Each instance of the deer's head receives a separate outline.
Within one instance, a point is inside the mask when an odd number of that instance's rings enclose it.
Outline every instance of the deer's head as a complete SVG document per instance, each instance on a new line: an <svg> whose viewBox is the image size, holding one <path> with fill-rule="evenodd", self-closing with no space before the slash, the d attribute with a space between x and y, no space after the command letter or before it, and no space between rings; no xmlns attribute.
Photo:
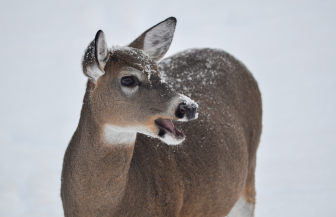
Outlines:
<svg viewBox="0 0 336 217"><path fill-rule="evenodd" d="M176 24L176 19L171 17L149 29L142 34L129 45L124 47L113 47L108 50L104 34L101 30L97 32L95 39L89 45L84 55L82 64L84 73L90 80L90 111L95 121L103 126L108 127L116 132L141 133L157 138L168 144L180 144L185 138L184 134L179 130L175 128L172 120L183 121L188 121L197 118L197 104L187 97L176 93L163 79L158 70L157 63L165 54L168 50L172 41Z"/></svg>

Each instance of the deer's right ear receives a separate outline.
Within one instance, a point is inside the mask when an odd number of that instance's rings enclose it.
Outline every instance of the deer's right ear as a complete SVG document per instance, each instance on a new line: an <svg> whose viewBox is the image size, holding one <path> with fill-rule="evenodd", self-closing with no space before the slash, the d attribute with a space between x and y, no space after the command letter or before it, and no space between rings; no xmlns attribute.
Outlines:
<svg viewBox="0 0 336 217"><path fill-rule="evenodd" d="M99 30L96 35L95 38L90 44L86 50L82 61L82 68L85 75L95 83L96 83L100 76L101 76L105 73L104 68L108 60L109 54L106 42L105 36L103 31Z"/></svg>
<svg viewBox="0 0 336 217"><path fill-rule="evenodd" d="M173 39L176 23L177 21L175 17L171 17L156 25L146 31L130 44L129 47L137 48L142 50L149 55L152 60L158 61L165 55L168 50Z"/></svg>

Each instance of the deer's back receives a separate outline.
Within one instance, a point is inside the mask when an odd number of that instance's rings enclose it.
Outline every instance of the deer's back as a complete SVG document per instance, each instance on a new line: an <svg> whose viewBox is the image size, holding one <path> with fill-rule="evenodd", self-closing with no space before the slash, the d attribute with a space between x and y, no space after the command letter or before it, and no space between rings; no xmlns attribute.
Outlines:
<svg viewBox="0 0 336 217"><path fill-rule="evenodd" d="M140 208L135 210L143 210L141 216L223 216L227 214L239 197L244 186L249 166L254 168L255 154L258 145L261 132L261 97L257 84L252 75L243 64L230 55L223 51L210 49L194 49L179 53L160 62L160 71L165 73L167 82L179 92L189 96L199 104L199 118L186 124L176 123L176 127L182 130L187 137L185 142L178 146L169 146L157 140L138 133L131 165L128 191L127 195L133 195L124 199L120 210L122 214L129 205ZM138 193L138 197L134 196L134 192Z"/></svg>

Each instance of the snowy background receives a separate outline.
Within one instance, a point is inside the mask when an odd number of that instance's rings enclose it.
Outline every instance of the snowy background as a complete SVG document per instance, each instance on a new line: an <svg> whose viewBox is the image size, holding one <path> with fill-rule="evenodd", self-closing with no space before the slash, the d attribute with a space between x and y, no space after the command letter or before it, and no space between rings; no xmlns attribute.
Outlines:
<svg viewBox="0 0 336 217"><path fill-rule="evenodd" d="M251 70L259 84L262 93L264 113L262 138L259 150L256 175L257 195L256 217L311 216L335 216L336 210L336 95L336 1L312 0L281 0L277 1L259 0L247 1L235 0L203 1L111 1L0 1L0 71L1 75L0 98L0 217L21 217L63 216L60 195L60 178L63 156L68 142L78 123L86 79L81 72L80 63L84 50L100 28L104 31L109 45L126 45L148 28L172 15L178 19L175 36L168 56L188 48L207 47L224 49L242 61Z"/></svg>

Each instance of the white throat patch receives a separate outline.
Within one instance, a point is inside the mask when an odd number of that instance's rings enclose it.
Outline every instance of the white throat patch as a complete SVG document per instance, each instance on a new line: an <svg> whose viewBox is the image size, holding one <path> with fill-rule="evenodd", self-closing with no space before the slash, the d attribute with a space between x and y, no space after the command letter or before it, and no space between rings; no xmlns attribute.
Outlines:
<svg viewBox="0 0 336 217"><path fill-rule="evenodd" d="M104 137L104 141L109 145L120 145L122 144L127 145L131 145L135 142L136 136L136 132L128 132L123 131L123 129L112 125L106 124L104 127L103 135Z"/></svg>

